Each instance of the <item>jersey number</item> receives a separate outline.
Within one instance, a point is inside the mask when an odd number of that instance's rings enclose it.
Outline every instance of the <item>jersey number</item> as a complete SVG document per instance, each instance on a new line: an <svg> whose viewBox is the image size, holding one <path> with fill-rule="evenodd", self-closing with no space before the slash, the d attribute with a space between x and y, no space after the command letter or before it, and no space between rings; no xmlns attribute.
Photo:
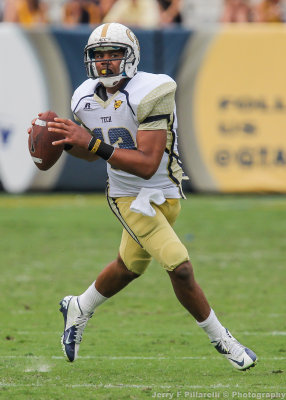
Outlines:
<svg viewBox="0 0 286 400"><path fill-rule="evenodd" d="M116 146L120 148L131 149L136 149L135 143L129 131L125 128L110 128L108 131L108 135L109 141L112 146ZM101 140L104 142L104 140L103 133L101 128L95 128L93 131L96 136Z"/></svg>

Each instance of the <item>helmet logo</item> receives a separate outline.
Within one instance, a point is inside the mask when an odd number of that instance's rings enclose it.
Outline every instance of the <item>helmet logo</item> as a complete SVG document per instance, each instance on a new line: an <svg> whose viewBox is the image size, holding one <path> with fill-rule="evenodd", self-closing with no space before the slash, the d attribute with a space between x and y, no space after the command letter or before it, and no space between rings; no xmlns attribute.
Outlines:
<svg viewBox="0 0 286 400"><path fill-rule="evenodd" d="M126 32L127 35L130 40L134 43L134 39L132 38L130 29L127 29Z"/></svg>
<svg viewBox="0 0 286 400"><path fill-rule="evenodd" d="M109 28L110 24L111 23L106 23L105 25L104 23L101 34L101 38L103 38L107 36L107 32Z"/></svg>
<svg viewBox="0 0 286 400"><path fill-rule="evenodd" d="M135 40L139 51L140 53L140 47L139 42L136 36L135 35Z"/></svg>
<svg viewBox="0 0 286 400"><path fill-rule="evenodd" d="M122 100L115 100L114 104L114 108L115 110L119 108L123 102Z"/></svg>

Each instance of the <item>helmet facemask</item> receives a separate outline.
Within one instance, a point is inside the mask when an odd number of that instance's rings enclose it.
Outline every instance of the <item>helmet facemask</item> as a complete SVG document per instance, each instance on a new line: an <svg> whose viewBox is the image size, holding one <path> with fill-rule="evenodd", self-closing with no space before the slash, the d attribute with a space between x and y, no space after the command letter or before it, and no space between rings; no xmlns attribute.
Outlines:
<svg viewBox="0 0 286 400"><path fill-rule="evenodd" d="M112 87L118 84L121 79L131 77L129 71L130 70L129 66L134 64L135 56L132 47L125 44L121 46L119 43L107 43L105 44L95 44L87 45L85 49L84 56L84 60L87 72L88 77L94 79L98 78L101 83L106 87ZM115 58L105 59L104 62L99 58L96 62L95 54L100 51L117 51L123 50L124 52L123 56L119 58ZM109 63L116 60L121 60L118 73L114 74L108 67ZM104 66L106 63L106 74L102 75L98 72L96 65L103 62Z"/></svg>

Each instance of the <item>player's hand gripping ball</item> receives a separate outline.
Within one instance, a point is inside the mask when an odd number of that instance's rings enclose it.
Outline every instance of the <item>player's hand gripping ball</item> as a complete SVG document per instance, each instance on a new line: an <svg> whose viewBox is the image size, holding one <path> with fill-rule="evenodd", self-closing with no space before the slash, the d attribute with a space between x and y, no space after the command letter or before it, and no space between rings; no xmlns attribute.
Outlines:
<svg viewBox="0 0 286 400"><path fill-rule="evenodd" d="M51 143L65 138L62 134L48 131L47 122L53 122L54 118L58 117L56 113L52 111L45 111L41 116L37 118L32 128L31 132L29 136L28 144L30 153L33 160L36 166L41 170L45 171L51 168L56 162L60 157L64 149L64 145L53 146Z"/></svg>

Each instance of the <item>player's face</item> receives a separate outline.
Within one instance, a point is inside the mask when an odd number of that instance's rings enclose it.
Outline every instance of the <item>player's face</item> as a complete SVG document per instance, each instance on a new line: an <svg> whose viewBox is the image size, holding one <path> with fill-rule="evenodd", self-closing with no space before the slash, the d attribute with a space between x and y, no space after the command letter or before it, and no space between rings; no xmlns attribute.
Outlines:
<svg viewBox="0 0 286 400"><path fill-rule="evenodd" d="M119 73L120 65L121 62L124 55L124 51L120 50L111 50L109 51L99 51L95 52L95 59L97 71L100 77L101 76L110 76L115 75Z"/></svg>

